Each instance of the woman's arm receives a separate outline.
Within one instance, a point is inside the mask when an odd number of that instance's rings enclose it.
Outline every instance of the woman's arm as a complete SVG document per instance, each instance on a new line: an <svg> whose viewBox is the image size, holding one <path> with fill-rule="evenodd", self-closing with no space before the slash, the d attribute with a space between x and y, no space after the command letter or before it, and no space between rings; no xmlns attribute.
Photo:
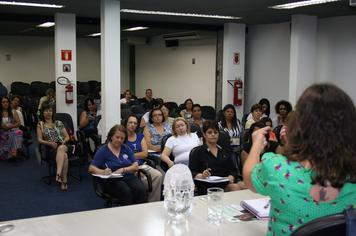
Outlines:
<svg viewBox="0 0 356 236"><path fill-rule="evenodd" d="M137 162L135 162L130 165L130 166L117 169L114 173L120 174L133 173L137 172L139 168L138 169L138 165Z"/></svg>
<svg viewBox="0 0 356 236"><path fill-rule="evenodd" d="M247 159L243 167L243 176L246 187L250 189L251 191L256 192L254 187L252 183L251 175L252 171L256 164L260 163L260 154L263 152L264 148L267 144L267 142L265 136L268 132L270 129L270 127L265 127L263 128L258 130L254 132L253 131L252 138L252 146Z"/></svg>
<svg viewBox="0 0 356 236"><path fill-rule="evenodd" d="M90 120L85 111L83 111L80 116L79 127L81 129L82 129L88 125L90 121Z"/></svg>
<svg viewBox="0 0 356 236"><path fill-rule="evenodd" d="M69 140L69 136L67 132L66 128L63 127L61 131L61 132L63 136L63 142L64 144L68 142Z"/></svg>
<svg viewBox="0 0 356 236"><path fill-rule="evenodd" d="M160 159L165 162L168 166L169 168L173 166L174 164L175 163L171 160L170 159L169 157L172 151L171 149L166 146L166 148L165 146L161 154Z"/></svg>
<svg viewBox="0 0 356 236"><path fill-rule="evenodd" d="M20 126L21 124L19 117L16 111L15 110L11 111L13 112L14 122L11 126L13 126L10 128L16 128Z"/></svg>
<svg viewBox="0 0 356 236"><path fill-rule="evenodd" d="M144 136L148 149L149 149L159 152L161 151L160 147L153 145L152 146L151 139L151 134L148 128L147 129L147 125L144 129L144 133L143 131Z"/></svg>
<svg viewBox="0 0 356 236"><path fill-rule="evenodd" d="M179 114L181 115L179 116L184 118L184 114L183 110L182 111L181 110Z"/></svg>
<svg viewBox="0 0 356 236"><path fill-rule="evenodd" d="M112 173L110 168L102 169L99 168L94 165L91 164L89 167L89 170L88 168L89 173L94 174L109 175Z"/></svg>
<svg viewBox="0 0 356 236"><path fill-rule="evenodd" d="M36 132L37 134L37 140L39 144L50 146L55 149L57 146L58 145L54 142L47 141L43 138L43 134L39 123L37 126Z"/></svg>
<svg viewBox="0 0 356 236"><path fill-rule="evenodd" d="M140 152L134 153L135 158L138 159L143 159L147 157L148 155L148 151L147 144L144 138L141 141L141 145L142 151Z"/></svg>

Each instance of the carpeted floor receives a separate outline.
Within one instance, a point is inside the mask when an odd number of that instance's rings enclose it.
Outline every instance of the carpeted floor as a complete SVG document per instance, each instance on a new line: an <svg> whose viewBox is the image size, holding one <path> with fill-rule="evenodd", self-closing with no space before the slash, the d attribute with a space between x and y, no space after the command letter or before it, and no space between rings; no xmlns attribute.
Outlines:
<svg viewBox="0 0 356 236"><path fill-rule="evenodd" d="M0 161L0 222L4 221L57 214L104 208L104 201L96 196L93 189L91 176L87 172L87 166L83 166L83 179L81 182L69 177L68 184L68 191L64 192L60 191L59 185L53 181L51 185L45 184L40 177L47 175L48 170L46 164L40 165L36 157L34 149L35 144L30 147L30 160L20 159L15 162L10 162Z"/></svg>

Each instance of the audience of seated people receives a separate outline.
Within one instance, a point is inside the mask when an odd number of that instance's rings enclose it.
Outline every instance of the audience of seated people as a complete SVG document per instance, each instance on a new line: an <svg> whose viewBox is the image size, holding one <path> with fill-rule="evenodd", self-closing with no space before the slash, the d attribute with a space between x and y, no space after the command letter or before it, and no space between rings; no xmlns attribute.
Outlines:
<svg viewBox="0 0 356 236"><path fill-rule="evenodd" d="M250 127L253 123L257 122L261 119L262 115L262 109L260 104L253 104L250 110L251 118L247 120L245 125L245 129L250 129Z"/></svg>
<svg viewBox="0 0 356 236"><path fill-rule="evenodd" d="M56 102L55 93L54 89L50 88L46 90L45 95L46 96L41 97L39 101L38 108L38 115L39 115L41 111L42 105L44 102L51 103L54 107L55 105L55 100Z"/></svg>
<svg viewBox="0 0 356 236"><path fill-rule="evenodd" d="M56 181L60 183L60 189L66 192L67 188L68 162L68 157L67 153L68 149L66 144L69 140L69 136L62 122L58 120L54 120L54 109L52 104L48 102L44 102L41 107L40 114L39 118L40 120L37 126L37 136L38 144L44 145L47 158L55 158L56 162Z"/></svg>
<svg viewBox="0 0 356 236"><path fill-rule="evenodd" d="M170 112L170 108L168 104L167 103L163 103L160 108L161 108L162 111L165 119L166 121L170 125L171 127L174 121L174 118L169 116Z"/></svg>
<svg viewBox="0 0 356 236"><path fill-rule="evenodd" d="M99 146L100 142L99 138L98 137L98 131L96 126L95 125L95 120L97 116L97 108L93 98L87 98L84 103L84 110L81 114L79 119L79 129L83 131L88 142L87 142L89 145L89 139L91 139L94 143L95 147ZM86 148L88 150L90 154L93 154L94 150L92 150L88 144Z"/></svg>
<svg viewBox="0 0 356 236"><path fill-rule="evenodd" d="M165 162L168 166L168 168L172 167L175 164L183 164L188 165L189 161L189 154L192 149L200 144L200 141L196 133L191 133L188 121L181 117L179 117L174 120L172 127L172 136L166 141L165 146L162 152L160 157L161 161ZM174 157L174 162L169 157L172 153Z"/></svg>
<svg viewBox="0 0 356 236"><path fill-rule="evenodd" d="M1 100L0 112L1 112L0 138L0 160L13 160L18 156L18 151L22 146L22 132L18 128L20 125L20 120L17 112L11 108L10 101L9 97L2 97Z"/></svg>
<svg viewBox="0 0 356 236"><path fill-rule="evenodd" d="M234 191L244 189L244 185L242 181L238 177L238 173L236 168L235 168L231 157L225 155L223 150L221 148L217 143L219 136L219 127L217 122L208 120L203 123L203 128L202 132L204 137L204 144L194 149L194 151L189 159L189 168L191 169L192 175L194 179L205 179L210 176L226 177L229 181L225 189L227 191ZM211 184L209 187L213 187Z"/></svg>
<svg viewBox="0 0 356 236"><path fill-rule="evenodd" d="M149 110L153 108L154 106L153 101L154 101L152 89L146 89L145 93L145 97L144 97L138 100L140 101L140 102L146 110Z"/></svg>
<svg viewBox="0 0 356 236"><path fill-rule="evenodd" d="M120 178L113 178L103 179L105 191L109 193L116 198L119 199L120 205L127 205L147 202L147 189L144 185L138 178L136 174L139 168L133 152L130 147L124 144L126 138L127 132L125 127L121 125L114 125L107 134L107 141L105 145L101 146L95 154L93 159L89 167L89 172L93 174L105 175L109 175L113 173L124 175Z"/></svg>
<svg viewBox="0 0 356 236"><path fill-rule="evenodd" d="M152 109L156 108L160 108L163 103L163 99L159 98L152 100L152 104L153 108L148 110L142 117L141 119L140 126L142 128L146 126L149 122L149 114Z"/></svg>
<svg viewBox="0 0 356 236"><path fill-rule="evenodd" d="M282 100L278 102L277 102L275 106L276 117L273 120L273 127L275 127L283 125L285 122L285 120L290 112L292 111L292 106L288 101Z"/></svg>
<svg viewBox="0 0 356 236"><path fill-rule="evenodd" d="M294 111L287 123L287 140L284 155L272 153L266 153L260 158L267 144L266 136L271 128L266 126L252 133L252 147L245 163L243 172L245 185L251 190L270 197L270 214L267 235L288 235L306 223L320 217L343 212L344 210L355 207L356 191L356 174L355 170L356 162L356 147L355 143L356 129L356 109L350 97L343 91L334 85L328 84L315 84L306 89L298 100ZM283 108L284 112L288 111L288 105L281 106L275 108Z"/></svg>
<svg viewBox="0 0 356 236"><path fill-rule="evenodd" d="M248 133L249 139L243 144L243 148L241 152L241 159L242 165L244 164L247 158L253 144L252 141L252 133L257 130L266 127L266 124L260 121L252 124ZM266 136L266 145L263 151L261 151L261 155L268 152L279 153L279 154L283 153L283 149L282 148L277 141L270 139L276 136L275 135L271 129Z"/></svg>
<svg viewBox="0 0 356 236"><path fill-rule="evenodd" d="M11 97L11 107L13 110L14 112L15 110L18 116L20 121L20 125L25 126L23 113L22 112L22 107L20 106L21 102L21 100L20 96L15 95Z"/></svg>
<svg viewBox="0 0 356 236"><path fill-rule="evenodd" d="M124 93L124 96L120 101L121 104L128 104L133 100L131 91L130 90L126 90Z"/></svg>
<svg viewBox="0 0 356 236"><path fill-rule="evenodd" d="M152 182L152 190L147 197L149 202L159 201L161 198L161 191L162 179L163 177L160 171L145 164L144 160L148 155L148 149L146 141L142 133L137 133L138 123L138 118L134 115L130 115L126 121L127 137L125 143L128 147L130 147L133 152L139 166L144 168L151 176Z"/></svg>
<svg viewBox="0 0 356 236"><path fill-rule="evenodd" d="M189 99L186 99L184 103L183 108L180 112L180 116L189 121L190 117L191 119L192 113L193 102L191 98L187 98Z"/></svg>
<svg viewBox="0 0 356 236"><path fill-rule="evenodd" d="M206 120L202 117L202 113L201 106L198 104L194 104L192 108L192 116L190 120L190 124L193 124L201 128L202 130L203 122Z"/></svg>
<svg viewBox="0 0 356 236"><path fill-rule="evenodd" d="M155 108L150 111L149 116L149 123L145 126L144 130L144 134L146 142L148 146L148 149L152 150L156 152L161 152L161 141L164 136L172 133L172 129L171 127L165 120L163 113L160 108Z"/></svg>
<svg viewBox="0 0 356 236"><path fill-rule="evenodd" d="M263 98L257 103L261 105L261 110L262 114L261 118L266 117L270 117L270 103L268 99L264 98ZM252 119L252 113L250 112L247 116L245 121Z"/></svg>

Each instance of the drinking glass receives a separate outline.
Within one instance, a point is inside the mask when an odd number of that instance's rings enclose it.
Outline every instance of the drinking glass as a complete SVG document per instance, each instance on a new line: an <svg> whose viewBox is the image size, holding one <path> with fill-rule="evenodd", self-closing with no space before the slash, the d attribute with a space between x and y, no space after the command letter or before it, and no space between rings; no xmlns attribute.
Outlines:
<svg viewBox="0 0 356 236"><path fill-rule="evenodd" d="M221 188L216 187L212 187L207 189L207 196L208 216L208 222L217 225L221 224L223 220L223 198L224 190Z"/></svg>

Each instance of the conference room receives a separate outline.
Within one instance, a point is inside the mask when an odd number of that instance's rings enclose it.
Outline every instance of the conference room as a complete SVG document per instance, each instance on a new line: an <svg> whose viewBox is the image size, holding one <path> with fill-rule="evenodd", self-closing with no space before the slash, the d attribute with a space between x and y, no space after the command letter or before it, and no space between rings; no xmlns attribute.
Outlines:
<svg viewBox="0 0 356 236"><path fill-rule="evenodd" d="M39 3L56 4L44 7L9 5L11 1L0 1L0 81L8 96L21 95L23 110L33 109L33 119L25 116L25 125L32 137L32 143L26 146L28 153L14 162L0 161L1 185L5 190L1 197L0 224L15 220L21 220L9 234L39 235L42 230L45 234L57 235L50 229L44 229L46 224L60 227L64 234L95 234L101 230L109 235L114 233L108 226L115 223L106 219L116 216L127 228L123 230L129 235L168 234L172 228L167 222L163 201L133 206L105 209L105 201L95 194L92 177L88 172L88 162L80 167L81 182L70 176L77 174L76 169L69 167L68 190L62 192L54 180L49 186L41 180L48 172L47 163L41 163L36 130L38 126L37 110L39 100L50 87L55 91L56 112L69 114L73 122L73 134L67 134L78 140L76 132L80 127L80 117L85 108L88 94L95 96L96 90L100 84L101 99L100 110L102 136L99 143L104 143L111 127L124 121L127 116L125 105L119 105L125 90L130 90L134 98L144 98L150 88L154 98L161 98L166 102L174 102L181 109L188 97L196 104L213 108L216 117L228 103L234 105L236 116L241 122L252 106L265 97L270 101L270 119L276 118L278 112L274 108L278 101L285 100L295 107L299 98L308 87L315 83L331 83L339 87L355 102L356 46L356 10L351 1L343 0L283 8L284 1L234 1L224 0L219 2L198 0L191 2L124 0L79 1L59 0ZM189 230L184 235L233 233L241 229L244 235L264 235L267 231L267 221L231 222L226 219L219 227L207 223L206 216L206 198L198 195L194 200L191 218L182 229ZM249 190L225 193L225 204L239 205L242 200L264 197ZM93 223L98 221L96 214L107 222L102 228L84 231L75 222L81 218ZM143 217L151 219L136 229L128 227L136 222L121 216L133 213L131 217L141 217L141 209L145 209ZM17 81L27 85L25 94L17 94L13 90ZM39 225L33 232L25 225ZM42 224L36 217L55 215L43 219ZM55 220L63 221L63 225L56 225ZM22 2L33 3L38 1L23 0ZM89 86L95 80L96 87ZM204 230L195 224L206 226ZM45 28L38 25L48 23ZM32 96L39 90L38 96Z"/></svg>

